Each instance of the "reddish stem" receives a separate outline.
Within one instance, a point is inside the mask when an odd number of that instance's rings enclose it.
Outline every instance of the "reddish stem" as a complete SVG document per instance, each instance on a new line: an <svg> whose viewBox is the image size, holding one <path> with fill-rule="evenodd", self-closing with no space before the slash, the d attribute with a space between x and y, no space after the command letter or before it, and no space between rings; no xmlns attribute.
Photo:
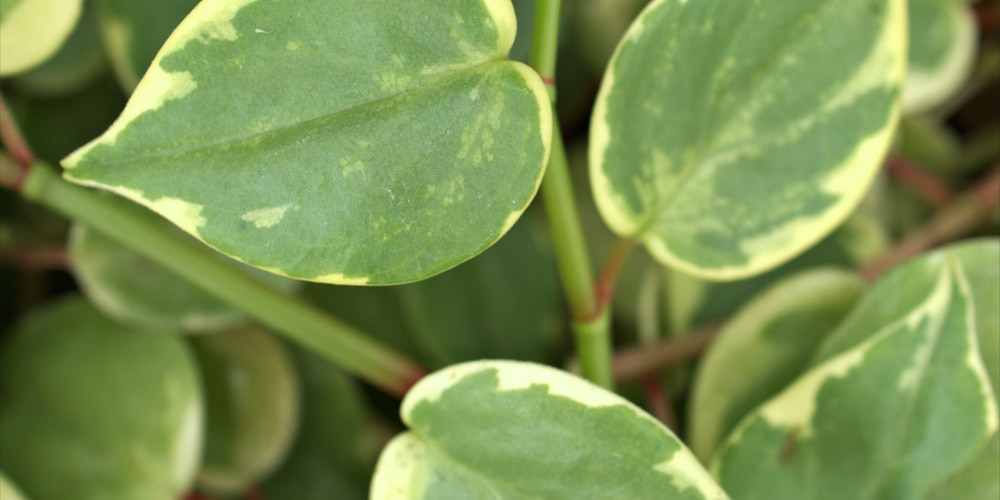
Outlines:
<svg viewBox="0 0 1000 500"><path fill-rule="evenodd" d="M1000 164L985 176L971 189L962 195L920 228L894 247L889 253L862 268L861 273L865 279L872 281L889 269L902 262L937 246L957 239L975 229L1000 203Z"/></svg>
<svg viewBox="0 0 1000 500"><path fill-rule="evenodd" d="M595 285L595 292L598 302L598 310L593 312L593 319L600 315L612 299L616 283L621 270L626 262L628 256L635 245L635 241L630 239L621 239L616 244L609 255Z"/></svg>
<svg viewBox="0 0 1000 500"><path fill-rule="evenodd" d="M645 394L648 407L653 416L667 427L676 433L678 429L676 416L669 402L669 398L667 392L657 374L649 374L643 377L643 387Z"/></svg>
<svg viewBox="0 0 1000 500"><path fill-rule="evenodd" d="M886 161L886 170L891 177L912 188L936 208L941 208L948 205L954 197L950 187L942 180L913 163L902 157L894 155Z"/></svg>
<svg viewBox="0 0 1000 500"><path fill-rule="evenodd" d="M10 156L20 165L25 168L31 165L35 160L35 156L24 137L7 105L6 101L0 98L0 140Z"/></svg>
<svg viewBox="0 0 1000 500"><path fill-rule="evenodd" d="M719 328L718 324L702 327L655 344L648 344L619 350L615 355L614 364L614 377L617 382L623 382L638 379L657 370L695 359L709 346Z"/></svg>

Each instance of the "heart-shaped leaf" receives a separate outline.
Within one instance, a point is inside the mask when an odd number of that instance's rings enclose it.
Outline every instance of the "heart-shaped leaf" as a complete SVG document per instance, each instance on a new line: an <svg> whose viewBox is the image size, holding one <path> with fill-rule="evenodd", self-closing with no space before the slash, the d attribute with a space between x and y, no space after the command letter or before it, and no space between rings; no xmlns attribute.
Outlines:
<svg viewBox="0 0 1000 500"><path fill-rule="evenodd" d="M656 0L640 15L620 44L605 75L595 107L590 134L590 170L596 201L606 222L619 236L639 239L663 263L695 275L721 280L747 277L776 266L808 248L841 223L857 205L878 168L893 133L905 63L905 0L800 0L792 2L735 2L727 0Z"/></svg>
<svg viewBox="0 0 1000 500"><path fill-rule="evenodd" d="M83 0L4 0L0 5L0 55L0 76L7 76L25 71L42 63L54 55L70 35L82 12Z"/></svg>
<svg viewBox="0 0 1000 500"><path fill-rule="evenodd" d="M32 316L4 342L0 359L0 462L28 498L39 500L76 498L83 499L132 498L174 500L190 486L197 468L203 425L201 393L194 361L178 336L127 328L107 318L79 296L52 303Z"/></svg>
<svg viewBox="0 0 1000 500"><path fill-rule="evenodd" d="M981 272L996 276L1000 265L1000 245L992 241L955 246L920 258L890 272L866 293L855 310L822 347L815 366L782 393L745 418L718 454L713 470L726 490L748 498L796 498L801 497L859 499L892 498L921 498L981 465L986 448L994 440L1000 423L997 401L981 352L975 318L980 307L996 312L996 304L970 286L969 276ZM969 248L978 247L990 254L990 262L965 260Z"/></svg>
<svg viewBox="0 0 1000 500"><path fill-rule="evenodd" d="M274 470L287 454L297 429L299 413L299 385L292 361L283 344L266 332L254 327L220 334L194 337L190 339L200 370L205 397L205 443L197 483L207 491L223 494L234 494L245 490Z"/></svg>
<svg viewBox="0 0 1000 500"><path fill-rule="evenodd" d="M526 66L506 60L515 32L514 12L508 0L427 0L407 2L404 9L394 0L207 0L200 3L166 42L118 121L104 135L64 160L70 180L109 189L146 205L215 248L255 266L299 279L344 284L384 284L414 281L436 274L476 255L500 238L515 222L535 194L543 172L552 131L550 105L540 78Z"/></svg>
<svg viewBox="0 0 1000 500"><path fill-rule="evenodd" d="M849 272L829 268L805 271L775 283L746 304L723 328L698 366L689 408L689 444L693 452L704 462L708 462L715 448L747 413L782 390L806 369L818 346L846 315L864 290L865 285L860 276Z"/></svg>
<svg viewBox="0 0 1000 500"><path fill-rule="evenodd" d="M558 499L602 498L727 498L687 449L672 433L644 412L622 398L566 372L530 363L503 361L479 361L449 367L425 378L412 388L403 401L402 417L412 430L395 438L382 453L372 485L372 498L535 498Z"/></svg>
<svg viewBox="0 0 1000 500"><path fill-rule="evenodd" d="M977 30L972 11L966 0L908 0L909 44L906 81L903 96L903 106L906 113L920 113L943 103L957 91L970 75L975 58Z"/></svg>

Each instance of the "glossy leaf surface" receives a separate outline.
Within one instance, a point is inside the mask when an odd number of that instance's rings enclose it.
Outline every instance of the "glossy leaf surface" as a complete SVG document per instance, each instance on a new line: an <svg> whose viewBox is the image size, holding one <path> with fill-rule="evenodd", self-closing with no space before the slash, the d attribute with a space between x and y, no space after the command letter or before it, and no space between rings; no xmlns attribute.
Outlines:
<svg viewBox="0 0 1000 500"><path fill-rule="evenodd" d="M299 384L291 359L283 344L262 329L248 328L220 334L195 337L190 340L199 365L205 396L206 437L197 482L204 490L224 494L235 494L247 489L278 467L287 454L297 429L299 417Z"/></svg>
<svg viewBox="0 0 1000 500"><path fill-rule="evenodd" d="M535 498L558 499L606 498L727 498L693 456L666 428L626 400L565 372L540 365L506 361L480 361L453 366L424 378L407 394L400 413L412 430L395 438L382 453L373 482L372 497L378 499L405 498Z"/></svg>
<svg viewBox="0 0 1000 500"><path fill-rule="evenodd" d="M820 349L815 366L786 390L744 420L717 457L713 470L727 490L748 498L781 498L793 496L854 499L883 498L922 498L975 467L1000 426L997 401L981 352L976 323L978 308L996 309L996 303L987 303L970 284L970 275L984 271L965 258L970 249L986 250L993 258L986 272L995 276L1000 265L1000 247L992 241L953 246L904 264L883 277L862 299L852 314Z"/></svg>
<svg viewBox="0 0 1000 500"><path fill-rule="evenodd" d="M793 2L734 2L725 0L654 1L632 25L612 59L596 103L590 133L590 170L596 201L604 219L619 236L640 239L659 261L694 275L721 280L752 276L785 262L830 233L856 207L882 160L894 128L905 63L905 4L903 0L805 0Z"/></svg>
<svg viewBox="0 0 1000 500"><path fill-rule="evenodd" d="M0 369L0 461L27 497L36 500L132 498L174 500L186 490L194 477L201 445L203 418L198 376L191 356L179 338L158 332L129 329L108 319L81 298L75 297L53 303L30 318L1 346Z"/></svg>
<svg viewBox="0 0 1000 500"><path fill-rule="evenodd" d="M63 161L69 179L109 189L148 206L213 247L257 267L299 279L342 284L386 284L414 281L439 273L485 250L511 227L534 196L544 168L552 129L550 105L539 77L525 65L505 60L515 33L514 11L507 0L408 2L404 10L395 1L261 0L209 0L201 2L165 43L119 120L101 137Z"/></svg>
<svg viewBox="0 0 1000 500"><path fill-rule="evenodd" d="M956 92L970 75L976 54L977 32L974 16L966 0L908 0L909 45L907 75L903 96L904 111L908 113L920 113L944 102Z"/></svg>
<svg viewBox="0 0 1000 500"><path fill-rule="evenodd" d="M7 76L19 73L41 64L55 54L70 35L82 12L83 0L4 0L0 7L0 51L3 55L0 59L0 76Z"/></svg>
<svg viewBox="0 0 1000 500"><path fill-rule="evenodd" d="M247 321L246 314L146 258L83 226L75 226L70 234L69 251L75 277L85 294L106 314L126 323L152 329L194 333L215 332L238 327ZM298 282L250 268L219 254L219 264L237 266L271 286L290 293L298 287ZM178 237L189 237L178 231Z"/></svg>
<svg viewBox="0 0 1000 500"><path fill-rule="evenodd" d="M817 347L848 313L866 287L861 277L846 271L830 269L816 269L797 274L776 283L744 305L736 315L726 323L699 364L689 408L689 446L702 461L707 463L716 447L747 413L785 388L806 369Z"/></svg>

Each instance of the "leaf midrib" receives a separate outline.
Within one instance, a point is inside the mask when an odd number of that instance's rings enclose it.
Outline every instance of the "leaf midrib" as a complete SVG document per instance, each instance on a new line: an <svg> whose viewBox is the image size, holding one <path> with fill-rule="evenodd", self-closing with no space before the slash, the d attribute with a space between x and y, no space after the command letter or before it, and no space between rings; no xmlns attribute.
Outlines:
<svg viewBox="0 0 1000 500"><path fill-rule="evenodd" d="M101 166L113 166L145 160L169 157L177 157L237 144L250 142L265 137L322 123L344 113L351 113L398 99L414 93L419 93L462 76L475 72L490 65L498 65L511 62L505 56L478 62L455 71L442 74L400 91L330 112L320 114L314 117L288 124L278 126L242 136L229 137L215 141L202 143L188 147L158 150L128 155L119 159L99 162ZM74 169L67 169L66 174L72 176ZM133 119L133 123L146 114L143 113ZM120 133L126 134L129 128L128 124ZM154 113L160 110L150 110Z"/></svg>

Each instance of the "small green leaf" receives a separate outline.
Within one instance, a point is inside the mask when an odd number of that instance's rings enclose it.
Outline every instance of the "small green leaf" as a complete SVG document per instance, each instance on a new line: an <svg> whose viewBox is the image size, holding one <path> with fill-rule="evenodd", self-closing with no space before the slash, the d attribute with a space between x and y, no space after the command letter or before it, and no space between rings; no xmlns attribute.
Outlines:
<svg viewBox="0 0 1000 500"><path fill-rule="evenodd" d="M747 303L722 329L699 365L689 408L689 444L692 450L706 464L716 447L744 416L753 409L785 388L806 369L817 347L841 321L863 292L866 285L860 276L846 271L831 269L816 269L797 274L776 283Z"/></svg>
<svg viewBox="0 0 1000 500"><path fill-rule="evenodd" d="M965 83L973 67L977 46L977 31L974 16L966 0L908 0L909 40L908 66L903 96L904 113L915 114L930 110L950 98Z"/></svg>
<svg viewBox="0 0 1000 500"><path fill-rule="evenodd" d="M18 75L11 81L18 91L28 93L32 95L49 96L65 95L81 89L94 81L108 69L107 61L101 44L95 4L87 1L84 6L80 19L66 41L56 53L42 64L24 73Z"/></svg>
<svg viewBox="0 0 1000 500"><path fill-rule="evenodd" d="M923 498L955 477L979 466L985 447L992 441L1000 425L997 402L981 355L975 319L979 308L997 309L995 302L986 304L970 285L969 276L982 271L968 264L962 252L969 247L960 244L915 260L888 273L866 293L855 310L820 349L815 366L786 390L746 417L717 456L713 469L725 489L749 498L840 498L853 500L883 498ZM996 275L1000 260L1000 248L995 241L971 243L984 248L993 256L985 272Z"/></svg>
<svg viewBox="0 0 1000 500"><path fill-rule="evenodd" d="M68 249L75 277L85 294L106 314L122 322L150 329L197 333L222 331L240 326L247 321L246 314L146 258L83 226L76 225L71 232ZM267 284L287 292L297 289L299 283L248 267L219 255L219 264L238 266ZM178 230L178 237L189 237Z"/></svg>
<svg viewBox="0 0 1000 500"><path fill-rule="evenodd" d="M82 12L83 0L4 0L0 6L0 55L0 76L4 77L25 71L42 63L54 55L70 35Z"/></svg>
<svg viewBox="0 0 1000 500"><path fill-rule="evenodd" d="M171 33L191 10L198 4L200 0L96 0L100 8L100 22L102 37L116 75L122 87L130 92L134 90L158 51Z"/></svg>
<svg viewBox="0 0 1000 500"><path fill-rule="evenodd" d="M301 422L297 438L287 459L261 486L264 498L305 500L354 499L365 499L381 436L376 433L377 421L369 412L359 385L327 361L305 350L292 347L292 351L301 381L302 395Z"/></svg>
<svg viewBox="0 0 1000 500"><path fill-rule="evenodd" d="M29 498L37 500L133 498L175 500L190 486L197 466L203 427L201 395L194 361L179 337L124 327L106 318L80 297L72 297L48 305L45 309L36 311L2 346L0 353L0 463Z"/></svg>
<svg viewBox="0 0 1000 500"><path fill-rule="evenodd" d="M299 385L290 357L281 343L262 330L250 328L219 334L194 337L190 340L199 365L205 396L206 436L197 483L207 491L223 494L234 494L245 490L277 468L288 452L297 428L299 413Z"/></svg>
<svg viewBox="0 0 1000 500"><path fill-rule="evenodd" d="M407 394L400 414L412 430L396 437L382 453L372 484L372 498L544 498L548 499L661 498L727 498L693 456L667 429L625 399L565 372L536 364L502 361L480 361L453 366L424 378Z"/></svg>
<svg viewBox="0 0 1000 500"><path fill-rule="evenodd" d="M427 0L407 2L405 10L392 0L207 0L200 3L165 43L118 121L104 135L64 160L69 180L109 189L150 207L218 250L255 266L298 279L341 284L388 284L422 280L475 256L500 238L514 223L538 190L552 133L551 105L539 77L525 65L506 60L515 32L514 10L508 0Z"/></svg>
<svg viewBox="0 0 1000 500"><path fill-rule="evenodd" d="M656 1L646 8L626 34L607 69L594 110L590 134L590 170L597 204L605 221L619 236L640 239L657 260L691 274L717 280L738 279L766 271L802 252L840 224L857 205L879 167L894 128L905 63L905 4L903 0L801 0L793 2L734 2L726 0Z"/></svg>

